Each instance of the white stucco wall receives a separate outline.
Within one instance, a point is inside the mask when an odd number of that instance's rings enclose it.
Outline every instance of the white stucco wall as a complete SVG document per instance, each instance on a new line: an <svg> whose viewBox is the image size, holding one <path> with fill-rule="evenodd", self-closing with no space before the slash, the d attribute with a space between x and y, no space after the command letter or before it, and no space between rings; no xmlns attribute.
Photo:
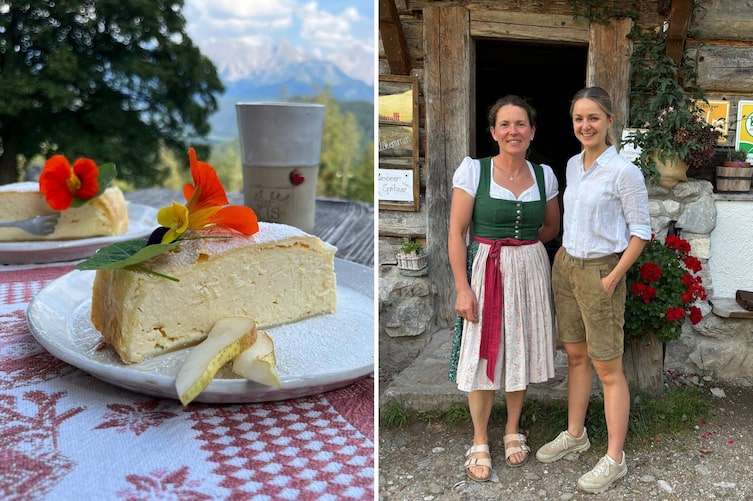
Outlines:
<svg viewBox="0 0 753 501"><path fill-rule="evenodd" d="M716 200L717 224L710 236L711 240L711 255L708 263L713 287L713 297L733 297L738 289L749 290L753 291L753 200Z"/></svg>

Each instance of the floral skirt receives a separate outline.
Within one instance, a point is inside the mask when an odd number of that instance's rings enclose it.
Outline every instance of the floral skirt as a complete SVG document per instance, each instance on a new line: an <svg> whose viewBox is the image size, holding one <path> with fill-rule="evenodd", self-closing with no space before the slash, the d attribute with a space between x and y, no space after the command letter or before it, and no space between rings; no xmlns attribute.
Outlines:
<svg viewBox="0 0 753 501"><path fill-rule="evenodd" d="M460 390L466 391L503 389L507 392L525 390L528 384L544 382L554 377L555 336L554 331L554 313L551 288L551 270L547 253L542 243L519 246L502 246L500 254L500 266L503 278L504 309L499 352L492 382L486 375L486 360L479 357L484 307L484 283L485 269L490 247L473 241L468 248L468 274L471 287L477 298L480 322L465 322L460 316L456 316L450 363L449 380L457 383Z"/></svg>

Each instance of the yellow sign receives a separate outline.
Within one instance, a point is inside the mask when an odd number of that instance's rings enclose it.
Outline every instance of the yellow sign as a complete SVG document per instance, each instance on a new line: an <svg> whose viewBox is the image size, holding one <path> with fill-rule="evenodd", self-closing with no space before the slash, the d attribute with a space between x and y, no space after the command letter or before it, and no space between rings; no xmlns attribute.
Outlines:
<svg viewBox="0 0 753 501"><path fill-rule="evenodd" d="M735 149L741 150L748 153L748 159L753 153L753 101L740 100L738 103L737 126L736 134Z"/></svg>
<svg viewBox="0 0 753 501"><path fill-rule="evenodd" d="M379 119L386 122L401 123L411 123L413 120L413 94L412 89L404 92L390 95L380 95L378 100L379 104Z"/></svg>
<svg viewBox="0 0 753 501"><path fill-rule="evenodd" d="M708 100L708 104L702 101L695 101L696 107L704 112L704 120L722 134L717 141L719 145L728 145L729 122L729 117L730 105L729 101L721 100Z"/></svg>

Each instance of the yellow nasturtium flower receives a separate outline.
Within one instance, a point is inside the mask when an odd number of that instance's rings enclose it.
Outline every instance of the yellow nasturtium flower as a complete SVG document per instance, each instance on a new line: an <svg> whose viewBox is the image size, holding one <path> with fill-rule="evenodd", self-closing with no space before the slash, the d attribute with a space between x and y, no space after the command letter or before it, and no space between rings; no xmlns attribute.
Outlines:
<svg viewBox="0 0 753 501"><path fill-rule="evenodd" d="M199 230L214 227L224 227L233 229L247 235L252 235L258 231L258 219L252 209L244 206L227 206L228 200L224 189L214 169L208 164L198 161L195 150L190 147L189 152L190 165L194 184L186 184L183 191L187 202L186 206L173 202L172 206L163 207L158 213L158 221L160 225L169 229L162 238L162 243L170 243L177 239L187 230Z"/></svg>
<svg viewBox="0 0 753 501"><path fill-rule="evenodd" d="M159 210L157 218L160 225L169 229L162 238L162 243L169 243L175 240L189 228L189 212L186 206L173 202L171 206L164 207Z"/></svg>

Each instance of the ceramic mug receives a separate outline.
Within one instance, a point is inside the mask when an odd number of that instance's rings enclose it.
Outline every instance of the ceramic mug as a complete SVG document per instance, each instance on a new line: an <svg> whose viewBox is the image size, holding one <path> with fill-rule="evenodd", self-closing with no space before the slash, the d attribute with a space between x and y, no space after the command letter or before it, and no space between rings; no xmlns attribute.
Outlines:
<svg viewBox="0 0 753 501"><path fill-rule="evenodd" d="M314 228L316 189L320 159L325 105L306 103L254 102L236 104L243 177L244 204L255 211L259 220L285 224L297 227L308 233L312 233Z"/></svg>

